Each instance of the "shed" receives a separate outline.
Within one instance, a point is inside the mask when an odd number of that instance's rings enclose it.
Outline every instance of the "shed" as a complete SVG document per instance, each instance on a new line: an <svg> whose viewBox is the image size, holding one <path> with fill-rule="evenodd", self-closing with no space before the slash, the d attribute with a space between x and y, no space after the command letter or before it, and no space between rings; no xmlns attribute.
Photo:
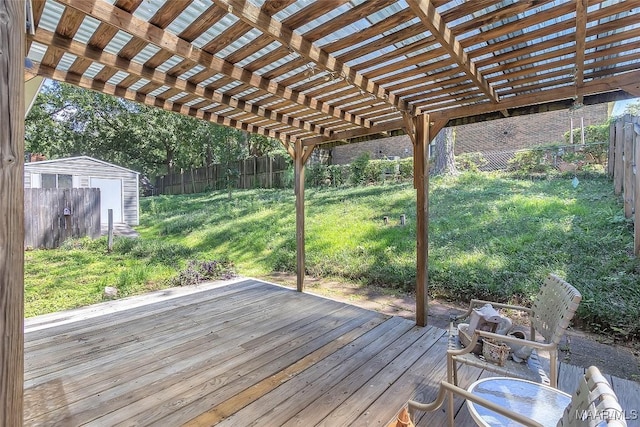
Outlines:
<svg viewBox="0 0 640 427"><path fill-rule="evenodd" d="M101 222L106 224L108 217L108 209L113 209L113 223L125 223L132 226L139 224L139 173L129 169L87 156L65 158L26 163L24 170L24 188L99 188L101 195Z"/></svg>

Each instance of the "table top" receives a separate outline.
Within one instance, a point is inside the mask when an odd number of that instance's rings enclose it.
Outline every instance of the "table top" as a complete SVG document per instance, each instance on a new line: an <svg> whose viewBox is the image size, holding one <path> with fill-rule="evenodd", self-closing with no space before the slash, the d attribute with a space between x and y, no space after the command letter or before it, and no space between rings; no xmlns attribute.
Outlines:
<svg viewBox="0 0 640 427"><path fill-rule="evenodd" d="M558 421L571 400L571 396L559 390L546 385L516 378L497 377L481 379L475 382L469 387L468 391L474 394L536 421L545 426L556 426ZM511 420L477 404L467 399L467 405L471 415L480 426L509 426L520 425Z"/></svg>

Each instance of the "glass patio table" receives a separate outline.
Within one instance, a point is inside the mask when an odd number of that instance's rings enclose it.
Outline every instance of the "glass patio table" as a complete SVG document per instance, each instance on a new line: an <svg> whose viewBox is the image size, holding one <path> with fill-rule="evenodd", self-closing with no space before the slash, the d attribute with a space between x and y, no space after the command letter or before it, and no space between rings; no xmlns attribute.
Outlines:
<svg viewBox="0 0 640 427"><path fill-rule="evenodd" d="M562 416L571 399L570 395L559 390L546 385L516 378L498 377L479 379L468 387L468 391L476 396L481 397L533 420L545 426L556 426L558 421ZM515 426L520 424L508 418L490 410L467 399L467 406L470 413L479 426Z"/></svg>

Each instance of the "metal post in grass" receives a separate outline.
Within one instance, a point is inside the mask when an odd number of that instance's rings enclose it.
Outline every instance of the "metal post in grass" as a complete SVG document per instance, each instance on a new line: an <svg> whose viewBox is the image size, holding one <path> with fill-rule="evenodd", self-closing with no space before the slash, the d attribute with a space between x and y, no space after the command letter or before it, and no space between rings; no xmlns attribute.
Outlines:
<svg viewBox="0 0 640 427"><path fill-rule="evenodd" d="M108 231L107 238L108 252L111 252L113 247L113 209L108 209Z"/></svg>

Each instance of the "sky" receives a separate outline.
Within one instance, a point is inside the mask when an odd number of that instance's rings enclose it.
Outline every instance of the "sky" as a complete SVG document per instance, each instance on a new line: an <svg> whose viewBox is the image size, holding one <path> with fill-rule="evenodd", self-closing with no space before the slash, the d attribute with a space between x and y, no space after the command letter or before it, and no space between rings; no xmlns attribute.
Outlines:
<svg viewBox="0 0 640 427"><path fill-rule="evenodd" d="M616 101L612 113L613 116L621 115L623 114L627 104L630 103L634 103L640 101L640 98L632 98L634 99L630 99L622 101Z"/></svg>

